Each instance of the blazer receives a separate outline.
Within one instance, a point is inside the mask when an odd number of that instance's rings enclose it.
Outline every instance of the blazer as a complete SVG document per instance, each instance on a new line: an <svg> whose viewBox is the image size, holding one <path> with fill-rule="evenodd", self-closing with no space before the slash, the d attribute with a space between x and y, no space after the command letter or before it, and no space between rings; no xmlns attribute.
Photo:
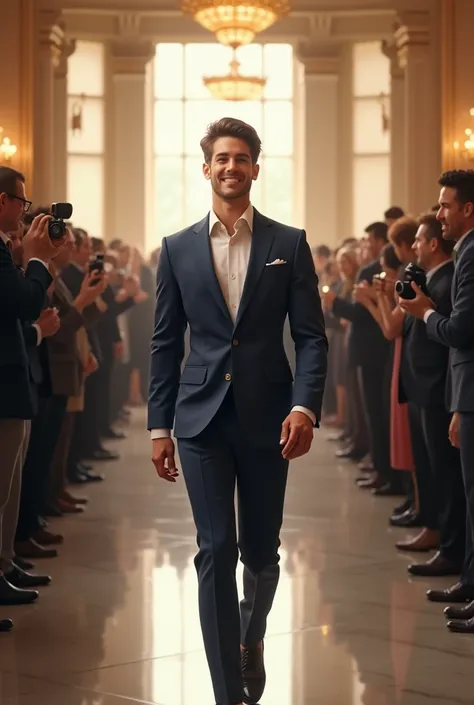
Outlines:
<svg viewBox="0 0 474 705"><path fill-rule="evenodd" d="M254 444L266 447L279 445L282 423L292 406L300 405L312 410L319 420L327 367L327 342L316 273L304 231L277 223L255 211L250 258L242 296L235 323L230 315L213 267L209 233L209 215L193 226L163 240L158 272L155 323L151 349L151 373L147 428L174 428L176 437L193 438L205 429L219 410L225 396L232 389L237 414L245 436ZM287 315L295 345L296 369L294 381L284 347L283 332ZM190 330L190 351L181 374L181 364L184 354L184 334L188 323ZM276 259L284 260L282 265L265 266Z"/></svg>
<svg viewBox="0 0 474 705"><path fill-rule="evenodd" d="M336 317L350 320L351 325L348 337L348 357L355 366L368 366L372 367L376 364L378 368L385 366L390 352L390 342L386 340L380 327L367 309L362 304L337 297L334 302L333 312ZM371 285L374 275L381 272L380 262L377 260L360 268L357 276L356 283L366 281Z"/></svg>
<svg viewBox="0 0 474 705"><path fill-rule="evenodd" d="M0 409L0 418L32 419L35 414L34 402L30 380L29 363L21 322L30 322L38 319L42 310L48 288L52 280L50 273L42 263L33 260L29 262L24 275L18 270L5 243L0 238Z"/></svg>
<svg viewBox="0 0 474 705"><path fill-rule="evenodd" d="M452 301L452 310L449 316L444 315L440 312L436 311L429 316L426 325L428 336L434 341L451 348L450 355L450 412L474 413L474 233L474 229L467 236L456 253L456 259L451 291Z"/></svg>
<svg viewBox="0 0 474 705"><path fill-rule="evenodd" d="M410 401L421 406L436 405L444 405L446 401L446 388L449 360L449 348L430 338L424 321L412 316L406 316L404 322L402 352L400 371L400 402ZM449 261L433 274L429 280L427 286L429 294L439 314L446 317L450 316L452 309L451 290L454 271L454 263Z"/></svg>

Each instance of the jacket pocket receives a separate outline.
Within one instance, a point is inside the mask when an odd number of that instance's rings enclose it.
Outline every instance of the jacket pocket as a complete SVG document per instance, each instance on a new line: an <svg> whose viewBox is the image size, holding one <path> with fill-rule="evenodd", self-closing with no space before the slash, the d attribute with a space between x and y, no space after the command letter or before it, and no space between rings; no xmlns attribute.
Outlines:
<svg viewBox="0 0 474 705"><path fill-rule="evenodd" d="M185 366L181 375L180 384L201 385L206 381L208 368L201 366Z"/></svg>

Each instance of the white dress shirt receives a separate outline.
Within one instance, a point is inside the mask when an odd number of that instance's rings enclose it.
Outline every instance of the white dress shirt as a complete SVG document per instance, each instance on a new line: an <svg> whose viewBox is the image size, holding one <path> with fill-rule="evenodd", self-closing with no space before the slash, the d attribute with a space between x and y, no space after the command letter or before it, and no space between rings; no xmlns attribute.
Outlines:
<svg viewBox="0 0 474 705"><path fill-rule="evenodd" d="M214 269L231 317L235 323L242 295L250 257L253 226L254 206L250 205L234 224L234 232L229 236L227 229L212 210L209 216L209 233ZM169 429L151 429L151 439L170 437L171 433ZM294 406L291 411L299 411L306 414L315 425L317 416L310 410L300 406Z"/></svg>
<svg viewBox="0 0 474 705"><path fill-rule="evenodd" d="M463 235L455 245L453 249L456 253L458 252L460 248L462 243L466 238L472 231L469 231ZM427 323L428 320L432 313L436 312L435 311L434 309L430 309L425 312L425 313L423 317L424 322Z"/></svg>

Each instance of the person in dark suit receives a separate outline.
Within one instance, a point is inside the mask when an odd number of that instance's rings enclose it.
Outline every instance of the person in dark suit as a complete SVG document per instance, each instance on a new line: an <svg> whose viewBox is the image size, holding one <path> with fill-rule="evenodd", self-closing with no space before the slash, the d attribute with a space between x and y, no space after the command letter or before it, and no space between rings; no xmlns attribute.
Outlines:
<svg viewBox="0 0 474 705"><path fill-rule="evenodd" d="M461 461L467 505L466 553L461 581L446 590L430 590L427 597L432 601L460 603L474 599L474 372L474 170L457 170L444 173L438 182L441 187L437 217L442 225L443 237L456 243L454 249L455 269L452 284L452 311L448 317L435 309L432 301L414 283L415 298L401 302L404 311L425 321L428 337L432 340L450 348L450 384L449 395L452 418L449 432L452 444L460 449ZM447 624L451 631L474 633L474 601L464 610L451 607L446 610L447 617L461 617Z"/></svg>
<svg viewBox="0 0 474 705"><path fill-rule="evenodd" d="M361 303L345 300L328 291L323 298L325 305L332 309L335 316L348 320L352 323L348 341L348 354L358 368L369 436L370 451L375 471L379 479L373 486L374 493L378 495L394 494L397 490L397 479L390 465L389 416L388 404L389 392L388 366L390 357L390 343L386 340L380 327L368 311ZM375 275L381 273L380 254L387 241L387 226L381 222L375 222L366 228L373 261L359 269L356 281L357 285L365 282L370 285ZM339 456L357 460L363 457L363 450L353 447L342 452Z"/></svg>
<svg viewBox="0 0 474 705"><path fill-rule="evenodd" d="M445 400L448 367L449 347L429 338L424 320L405 315L403 323L402 352L400 371L400 397L408 401L413 455L416 469L420 508L422 512L424 529L420 536L405 544L406 549L414 551L430 545L426 543L427 531L435 535L440 549L428 562L410 565L408 569L412 575L431 577L460 574L465 554L465 500L459 451L449 443L449 428L451 417L447 410ZM452 258L453 242L443 238L441 224L432 212L419 217L419 226L413 247L418 263L427 272L427 290L439 314L449 317L452 309L451 292L454 267Z"/></svg>
<svg viewBox="0 0 474 705"><path fill-rule="evenodd" d="M183 472L197 530L199 551L195 561L198 574L201 626L217 704L257 703L265 687L263 647L267 616L271 608L279 577L279 536L289 461L308 452L320 417L327 363L327 343L315 269L304 231L282 225L258 213L250 204L250 189L259 172L260 139L253 127L233 118L225 118L211 125L201 143L205 161L203 170L213 189L212 211L200 222L163 240L157 279L157 295L147 424L153 440L153 461L160 478L176 482L175 449L169 434L174 425ZM244 597L239 610L235 572L238 555L234 501L236 483L239 503L239 549L244 568ZM283 329L288 314L296 352L296 372L294 382L283 344ZM190 353L181 371L186 325L190 327Z"/></svg>
<svg viewBox="0 0 474 705"><path fill-rule="evenodd" d="M26 266L24 275L16 268L11 255L11 244L7 233L18 231L23 215L31 205L25 194L25 178L21 173L7 167L0 167L0 395L0 446L2 450L2 471L0 475L0 553L2 557L0 568L0 592L5 602L10 594L12 602L37 599L38 594L34 591L24 595L7 580L4 572L11 570L11 557L3 554L2 530L5 512L13 488L18 486L26 437L26 421L34 416L34 405L30 383L28 357L20 322L36 321L41 313L47 290L52 280L48 270L49 263L64 241L51 241L48 234L49 216L40 215L36 218L23 242ZM0 620L0 631L9 631L13 626L10 620Z"/></svg>

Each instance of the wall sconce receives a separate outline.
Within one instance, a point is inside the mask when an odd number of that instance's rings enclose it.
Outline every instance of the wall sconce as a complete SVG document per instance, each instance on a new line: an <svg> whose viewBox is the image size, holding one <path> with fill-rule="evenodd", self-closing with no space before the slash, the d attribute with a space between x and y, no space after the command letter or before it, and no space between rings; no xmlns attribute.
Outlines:
<svg viewBox="0 0 474 705"><path fill-rule="evenodd" d="M11 161L11 160L17 151L17 146L11 142L10 138L4 136L0 143L0 154L3 161ZM4 129L0 127L0 139L4 132Z"/></svg>
<svg viewBox="0 0 474 705"><path fill-rule="evenodd" d="M459 141L455 141L453 144L454 149L457 154L461 154L465 160L470 161L474 161L474 130L470 128L466 128L464 132L466 137L465 141L463 142L462 147ZM474 108L471 108L469 112L472 119L474 116Z"/></svg>

